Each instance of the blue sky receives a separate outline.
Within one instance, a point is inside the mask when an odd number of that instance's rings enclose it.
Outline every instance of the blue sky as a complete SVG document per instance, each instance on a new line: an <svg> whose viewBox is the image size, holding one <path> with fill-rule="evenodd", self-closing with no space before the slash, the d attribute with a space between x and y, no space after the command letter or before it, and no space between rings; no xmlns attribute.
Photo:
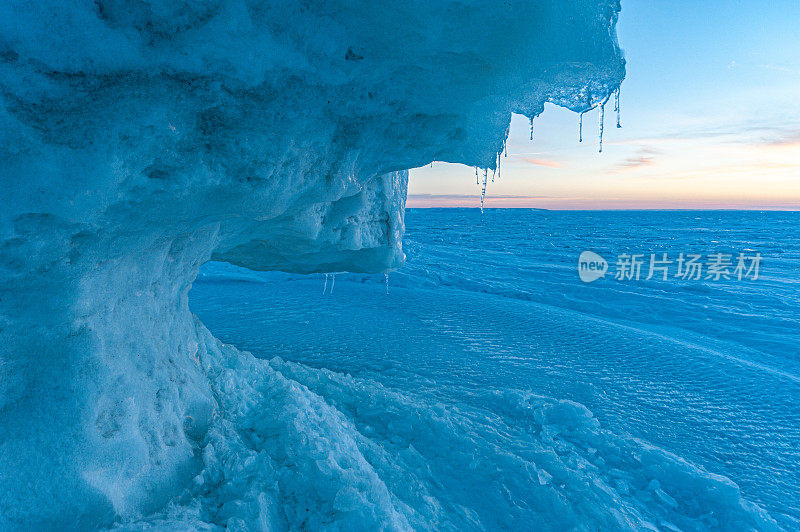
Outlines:
<svg viewBox="0 0 800 532"><path fill-rule="evenodd" d="M597 111L584 116L584 143L577 143L578 116L550 105L536 121L536 141L530 143L527 118L513 118L508 157L503 160L502 179L489 185L486 205L555 208L705 208L800 209L800 0L740 1L670 1L623 0L618 35L627 60L627 76L622 86L622 129L613 128L613 112L607 112L603 154L597 151ZM437 162L433 167L413 170L409 188L409 206L477 206L479 190L475 184L474 169Z"/></svg>

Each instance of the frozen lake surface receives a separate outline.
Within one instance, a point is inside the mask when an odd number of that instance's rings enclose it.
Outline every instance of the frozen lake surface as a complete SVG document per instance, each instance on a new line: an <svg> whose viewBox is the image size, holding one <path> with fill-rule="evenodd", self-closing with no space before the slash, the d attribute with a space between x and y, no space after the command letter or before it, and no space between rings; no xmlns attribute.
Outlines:
<svg viewBox="0 0 800 532"><path fill-rule="evenodd" d="M601 438L592 427L591 436L571 435L570 452L637 507L674 506L676 514L698 513L690 523L704 527L723 526L722 508L691 508L691 482L662 489L648 480L647 468L611 462L609 449L629 448L612 437L655 446L697 466L699 477L723 475L739 485L743 498L762 507L785 529L800 528L800 213L702 211L566 212L528 210L429 210L407 211L406 266L390 275L387 295L382 275L338 274L325 284L324 276L253 272L219 263L205 265L190 295L192 309L218 339L264 358L296 362L292 371L325 369L355 377L362 391L352 396L350 416L341 394L325 399L354 420L359 402L369 409L370 395L363 386L377 386L413 399L414 408L454 408L474 430L473 458L496 466L498 481L508 486L507 513L534 503L513 499L525 491L529 476L517 477L498 456L519 456L549 448L563 457L559 444L548 437L538 416L533 426L521 411L565 400L587 407L604 431ZM739 253L762 256L757 278L705 279L710 254L730 254L733 274ZM475 511L481 527L503 527L502 516L487 520L492 510L480 508L486 474L464 481L458 503ZM578 277L578 256L588 249L607 259L612 272L590 284ZM705 269L700 280L675 278L679 254L701 254ZM621 254L643 254L640 279L615 280L615 263ZM444 471L448 456L426 455L421 443L419 451L444 490L456 473ZM672 260L666 281L657 273L647 281L651 253ZM692 527L675 515L664 515L658 526ZM559 475L543 465L536 477L545 485ZM387 433L420 430L418 424L396 426ZM547 461L539 455L528 458L538 466ZM554 516L535 508L545 522Z"/></svg>

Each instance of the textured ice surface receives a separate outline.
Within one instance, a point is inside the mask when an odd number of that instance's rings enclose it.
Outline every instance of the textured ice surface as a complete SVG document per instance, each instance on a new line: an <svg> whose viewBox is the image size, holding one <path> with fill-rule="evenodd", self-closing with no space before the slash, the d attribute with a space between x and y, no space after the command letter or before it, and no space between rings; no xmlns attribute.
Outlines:
<svg viewBox="0 0 800 532"><path fill-rule="evenodd" d="M271 419L270 388L281 381L243 355L197 357L213 345L189 313L186 295L200 265L213 258L253 268L293 271L388 271L401 265L406 170L437 159L491 168L503 143L511 112L538 115L546 100L579 111L607 98L624 76L624 63L614 35L618 1L586 0L528 2L440 1L385 2L224 0L182 1L153 0L37 1L10 0L0 3L0 377L0 528L49 526L85 528L150 514L181 493L212 457L228 452L230 471L255 466L237 462L246 408L260 404L264 419ZM231 496L224 513L269 521L276 502L265 489L251 498ZM380 517L403 525L406 512L391 509L377 482L373 491L358 491ZM302 423L294 433L273 435L288 447L306 445ZM332 430L335 419L313 409L306 414ZM224 378L229 365L238 368L228 398ZM358 507L355 494L338 497L342 509ZM253 378L259 394L242 384Z"/></svg>
<svg viewBox="0 0 800 532"><path fill-rule="evenodd" d="M475 390L483 409L449 406L428 397L397 393L372 381L280 360L260 360L215 340L197 324L204 341L197 355L210 376L221 422L213 424L204 441L201 470L184 491L161 512L140 521L119 526L126 531L152 527L203 529L224 526L230 529L420 530L525 529L533 525L538 530L748 530L778 529L767 513L742 499L738 487L726 478L708 473L656 447L606 431L583 405L514 391Z"/></svg>
<svg viewBox="0 0 800 532"><path fill-rule="evenodd" d="M646 521L660 528L711 529L773 528L769 520L744 516L760 512L739 497L762 506L785 530L796 530L800 521L800 478L795 474L800 458L800 366L795 347L800 340L797 283L800 278L800 240L796 239L798 213L719 212L556 212L517 210L422 210L407 212L404 245L409 261L391 276L391 293L386 296L381 275L337 274L335 294L322 296L323 277L251 272L216 263L205 265L190 295L191 306L216 337L269 360L276 355L300 364L355 376L351 381L368 390L376 383L412 401L421 416L443 408L459 427L466 427L458 450L441 453L421 445L436 430L413 421L418 414L406 411L409 438L438 482L459 488L435 494L438 500L454 500L479 513L483 526L498 527L494 513L480 509L496 483L513 488L511 502L490 502L509 515L526 515L541 527L570 528L572 516L617 508L573 491L567 511L557 512L532 494L541 489L516 462L495 459L497 449L526 458L535 466L551 470L525 450L548 449L561 456L564 448L561 438L547 436L565 428L558 422L544 430L528 430L530 409L509 407L511 403L563 404L565 399L600 429L574 432L569 439L593 465L573 471L588 483L596 474L625 506L635 506ZM622 252L662 252L757 249L765 256L759 281L616 281L608 279L586 285L577 276L576 259L583 249L594 249L609 259ZM475 463L488 463L495 477L469 476L456 464L461 449L469 448ZM364 437L380 442L396 437L394 431L363 431ZM643 469L637 462L642 449L654 446L651 465ZM676 482L670 472L676 460L683 463L686 483ZM349 420L358 420L360 409L336 408ZM331 406L342 403L337 393L320 394ZM633 459L613 457L611 441ZM665 494L677 502L665 513ZM496 449L484 444L494 430ZM319 370L306 368L314 379Z"/></svg>

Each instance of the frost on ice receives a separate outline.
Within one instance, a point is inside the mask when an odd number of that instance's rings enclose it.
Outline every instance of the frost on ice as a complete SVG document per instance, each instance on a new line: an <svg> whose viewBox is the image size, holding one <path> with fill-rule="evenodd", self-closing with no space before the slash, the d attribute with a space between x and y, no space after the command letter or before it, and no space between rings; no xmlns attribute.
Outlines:
<svg viewBox="0 0 800 532"><path fill-rule="evenodd" d="M252 529L283 527L406 528L410 526L482 526L491 514L434 488L442 479L410 476L423 449L388 450L371 441L341 412L351 399L384 398L386 409L405 413L405 403L351 380L276 361L266 362L218 343L190 313L186 297L200 265L212 258L255 269L305 273L346 271L387 272L403 264L402 237L407 170L437 160L495 169L512 112L536 116L547 101L579 112L608 98L624 77L624 62L613 31L619 7L617 0L510 2L427 0L388 2L221 0L8 1L0 4L0 425L0 528L89 528L106 525ZM582 467L551 458L552 466L527 465L545 495L528 500L561 501L565 483ZM730 489L723 517L749 524L760 518L742 507ZM639 504L623 502L616 523L634 525L649 517ZM586 500L606 500L609 483L596 478ZM613 515L579 510L576 516L603 527ZM420 424L443 423L436 431L460 445L449 421L417 420ZM668 498L663 515L680 519Z"/></svg>

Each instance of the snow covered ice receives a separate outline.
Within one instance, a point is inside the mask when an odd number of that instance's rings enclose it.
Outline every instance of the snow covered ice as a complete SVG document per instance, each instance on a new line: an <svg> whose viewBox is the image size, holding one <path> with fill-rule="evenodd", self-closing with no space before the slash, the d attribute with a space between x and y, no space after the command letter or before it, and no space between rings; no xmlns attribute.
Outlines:
<svg viewBox="0 0 800 532"><path fill-rule="evenodd" d="M388 272L401 266L407 170L436 160L494 169L512 113L537 116L547 101L579 112L608 98L621 84L625 65L613 31L619 6L617 1L580 0L516 3L436 1L382 2L222 0L7 1L0 6L0 529L174 528L241 529L323 528L353 530L516 526L535 515L549 515L563 526L638 528L656 514L685 527L702 522L677 514L670 485L704 494L696 508L713 509L720 525L770 528L772 520L740 499L736 488L723 479L702 475L676 458L662 459L663 479L650 490L658 496L646 503L623 496L604 479L586 471L592 459L564 438L564 456L556 457L544 442L526 461L503 452L499 434L484 434L464 416L354 379L276 359L266 362L217 342L188 309L188 293L201 264L213 259L253 269L293 272ZM580 405L522 397L497 397L509 407L528 410L535 427L555 426L551 436L577 431L625 463L636 444L608 438ZM492 484L500 464L525 470L512 487L492 490L486 503L460 500L422 453L442 458L444 468L471 470L473 482ZM508 506L508 522L494 522L488 504L521 496ZM641 448L645 461L660 451Z"/></svg>

